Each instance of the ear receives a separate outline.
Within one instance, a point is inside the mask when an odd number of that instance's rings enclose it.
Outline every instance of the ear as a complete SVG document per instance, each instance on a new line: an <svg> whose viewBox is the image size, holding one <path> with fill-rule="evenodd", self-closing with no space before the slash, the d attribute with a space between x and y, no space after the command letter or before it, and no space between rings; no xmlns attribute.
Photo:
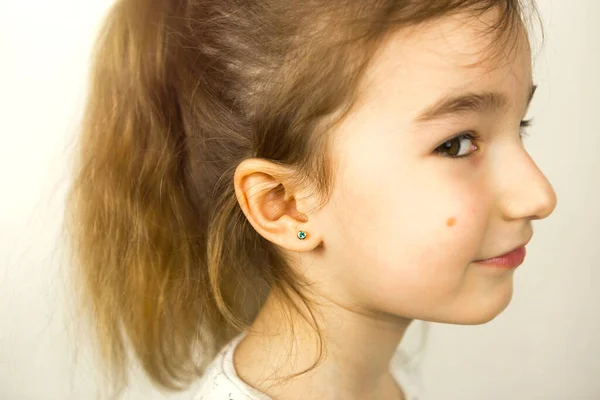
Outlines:
<svg viewBox="0 0 600 400"><path fill-rule="evenodd" d="M316 224L308 218L306 211L313 205L310 197L302 198L300 189L291 186L293 170L264 159L252 158L243 161L237 166L234 176L234 185L237 199L247 219L257 232L266 239L286 249L293 251L308 251L317 247L321 242L322 238ZM300 240L297 236L299 231L306 231L306 239Z"/></svg>

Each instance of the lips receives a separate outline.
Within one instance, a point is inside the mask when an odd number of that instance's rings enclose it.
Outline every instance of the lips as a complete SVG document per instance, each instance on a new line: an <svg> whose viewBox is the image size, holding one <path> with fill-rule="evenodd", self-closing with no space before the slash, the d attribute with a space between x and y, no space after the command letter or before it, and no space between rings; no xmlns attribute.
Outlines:
<svg viewBox="0 0 600 400"><path fill-rule="evenodd" d="M523 247L525 247L526 243L521 245L520 245L507 252L502 254L485 260L488 260L499 258L506 256ZM483 261L485 261L484 260L480 260Z"/></svg>
<svg viewBox="0 0 600 400"><path fill-rule="evenodd" d="M516 246L509 251L494 257L487 259L481 260L477 260L474 262L479 262L496 259L499 258L506 256L518 250L523 247L527 246L533 237L531 235L525 242L517 246Z"/></svg>
<svg viewBox="0 0 600 400"><path fill-rule="evenodd" d="M488 259L476 261L476 263L480 264L484 266L489 266L507 268L515 268L523 263L526 255L526 251L525 246L521 246L514 250L501 256L496 257Z"/></svg>

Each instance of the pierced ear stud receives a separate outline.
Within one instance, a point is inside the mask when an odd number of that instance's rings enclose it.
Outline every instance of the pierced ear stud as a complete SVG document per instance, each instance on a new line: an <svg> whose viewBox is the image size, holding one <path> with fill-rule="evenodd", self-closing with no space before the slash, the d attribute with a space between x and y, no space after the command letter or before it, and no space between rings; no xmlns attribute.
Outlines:
<svg viewBox="0 0 600 400"><path fill-rule="evenodd" d="M299 231L297 235L298 239L303 240L306 238L307 234L307 233L303 231Z"/></svg>

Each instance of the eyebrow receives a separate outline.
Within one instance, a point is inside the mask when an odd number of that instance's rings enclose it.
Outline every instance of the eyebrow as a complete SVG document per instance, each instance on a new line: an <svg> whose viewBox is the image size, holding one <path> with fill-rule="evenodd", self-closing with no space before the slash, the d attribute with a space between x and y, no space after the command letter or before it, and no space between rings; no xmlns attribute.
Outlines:
<svg viewBox="0 0 600 400"><path fill-rule="evenodd" d="M494 111L505 108L509 105L509 99L504 93L498 92L479 92L475 93L467 93L459 95L447 96L443 97L432 105L427 107L415 120L418 122L424 122L439 119L451 115L475 112L481 113ZM528 107L538 86L532 84L527 104Z"/></svg>

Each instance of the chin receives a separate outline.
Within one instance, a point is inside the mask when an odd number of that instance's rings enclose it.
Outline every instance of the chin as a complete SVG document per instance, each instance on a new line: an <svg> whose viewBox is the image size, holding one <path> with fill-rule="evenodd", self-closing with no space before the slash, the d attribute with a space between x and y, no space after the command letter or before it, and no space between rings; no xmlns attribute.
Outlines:
<svg viewBox="0 0 600 400"><path fill-rule="evenodd" d="M512 290L507 290L499 296L490 296L488 293L485 298L476 301L470 300L468 304L461 303L457 302L456 306L450 309L446 309L443 315L432 315L431 318L417 318L433 322L460 325L479 325L487 323L491 321L503 312L508 306L512 298Z"/></svg>
<svg viewBox="0 0 600 400"><path fill-rule="evenodd" d="M456 324L465 325L481 325L487 323L491 321L499 315L506 307L499 310L492 310L478 314L471 315L459 322L456 322Z"/></svg>
<svg viewBox="0 0 600 400"><path fill-rule="evenodd" d="M512 296L512 290L511 292L504 297L495 301L483 302L476 307L471 309L469 313L465 313L454 323L465 325L479 325L487 323L491 321L503 312L509 306Z"/></svg>

